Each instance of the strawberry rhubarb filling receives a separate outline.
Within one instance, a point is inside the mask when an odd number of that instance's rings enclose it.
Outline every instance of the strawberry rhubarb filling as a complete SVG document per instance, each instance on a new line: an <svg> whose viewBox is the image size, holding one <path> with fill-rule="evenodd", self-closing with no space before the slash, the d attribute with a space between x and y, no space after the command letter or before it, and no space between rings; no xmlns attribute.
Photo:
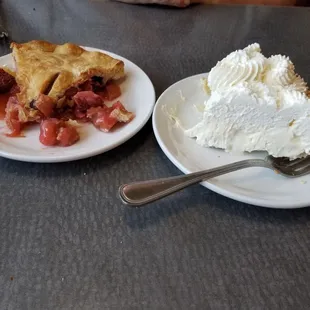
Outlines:
<svg viewBox="0 0 310 310"><path fill-rule="evenodd" d="M0 93L11 93L5 109L5 121L10 132L7 136L19 136L27 124L32 123L40 123L40 134L39 139L41 143L47 146L70 146L79 140L79 134L75 126L67 122L71 119L81 122L90 122L101 131L108 132L118 123L128 123L133 119L134 114L126 110L120 101L113 102L122 94L119 86L111 81L104 85L102 78L95 76L82 84L68 89L63 97L56 104L50 97L41 93L37 99L32 101L28 107L19 102L16 95L19 91L18 87L13 76L0 68Z"/></svg>

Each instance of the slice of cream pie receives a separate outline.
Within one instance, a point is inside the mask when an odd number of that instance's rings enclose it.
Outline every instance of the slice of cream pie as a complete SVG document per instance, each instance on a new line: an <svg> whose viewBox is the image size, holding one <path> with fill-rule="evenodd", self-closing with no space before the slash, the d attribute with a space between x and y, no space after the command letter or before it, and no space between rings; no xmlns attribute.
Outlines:
<svg viewBox="0 0 310 310"><path fill-rule="evenodd" d="M213 147L235 152L267 151L271 155L277 157L288 157L292 159L310 154L310 100L307 94L308 89L304 80L296 74L294 66L287 56L277 55L266 58L261 52L259 44L255 43L242 50L238 50L230 54L216 65L210 72L204 83L204 89L208 92L202 121L192 128L185 131L185 134L191 137L195 137L198 144L207 147Z"/></svg>

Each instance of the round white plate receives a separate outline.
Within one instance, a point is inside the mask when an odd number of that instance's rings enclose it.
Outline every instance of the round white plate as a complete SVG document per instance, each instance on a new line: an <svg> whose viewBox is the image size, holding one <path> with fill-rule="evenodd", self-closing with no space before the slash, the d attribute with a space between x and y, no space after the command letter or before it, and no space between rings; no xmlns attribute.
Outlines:
<svg viewBox="0 0 310 310"><path fill-rule="evenodd" d="M155 92L152 83L146 74L136 65L130 61L118 55L102 50L87 47L86 49L92 51L100 51L108 54L113 57L124 61L125 66L126 78L121 84L122 95L119 99L129 111L135 113L135 118L129 123L116 129L109 133L105 133L98 130L91 124L83 124L77 127L80 134L80 141L73 145L68 147L46 147L39 142L39 126L31 126L24 131L25 137L12 138L6 137L4 133L7 132L4 121L0 120L0 156L21 161L34 162L62 162L75 160L89 157L103 153L116 147L128 140L140 130L151 116L155 101ZM13 69L13 60L10 54L0 58L0 66L6 65Z"/></svg>
<svg viewBox="0 0 310 310"><path fill-rule="evenodd" d="M160 146L169 159L185 174L211 168L241 160L255 158L263 158L267 155L263 152L259 152L248 154L230 154L218 149L206 148L200 146L196 144L195 140L184 135L183 128L187 129L197 123L202 116L203 103L206 99L206 95L202 89L200 81L202 77L206 77L208 74L200 74L180 81L168 88L160 97L155 106L153 114L153 126L156 138ZM295 208L310 206L310 176L306 176L299 178L291 179L278 175L271 170L264 168L249 168L211 179L202 183L202 185L224 196L243 202L255 205L276 208ZM169 115L177 115L179 119L179 124L174 121Z"/></svg>

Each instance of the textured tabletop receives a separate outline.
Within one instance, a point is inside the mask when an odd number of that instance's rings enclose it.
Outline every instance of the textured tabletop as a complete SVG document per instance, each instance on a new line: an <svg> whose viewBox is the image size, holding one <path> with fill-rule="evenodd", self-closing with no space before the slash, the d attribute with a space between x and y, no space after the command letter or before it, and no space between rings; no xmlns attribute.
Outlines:
<svg viewBox="0 0 310 310"><path fill-rule="evenodd" d="M246 205L218 195L200 186L195 186L145 208L133 209L122 205L117 196L117 189L120 184L133 180L162 177L180 173L165 156L157 145L150 122L136 136L123 145L105 154L76 162L57 164L32 164L0 159L0 310L39 309L221 309L308 309L310 302L310 274L308 264L310 260L310 209L290 210L274 210ZM79 0L1 0L0 21L6 25L13 40L45 39L56 42L68 41L109 50L128 58L141 67L152 79L158 96L168 86L182 78L209 70L217 61L231 51L256 41L260 43L267 54L282 53L290 55L301 75L310 82L310 10L298 8L218 7L196 6L184 9L136 6L110 2Z"/></svg>

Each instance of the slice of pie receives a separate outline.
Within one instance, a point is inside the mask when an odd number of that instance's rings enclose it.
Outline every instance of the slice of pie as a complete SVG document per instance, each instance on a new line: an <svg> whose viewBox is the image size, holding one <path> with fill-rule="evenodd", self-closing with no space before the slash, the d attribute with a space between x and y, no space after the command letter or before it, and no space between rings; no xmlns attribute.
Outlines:
<svg viewBox="0 0 310 310"><path fill-rule="evenodd" d="M63 124L64 120L73 119L92 122L100 129L108 131L118 122L128 122L133 118L133 114L127 111L120 103L107 106L104 101L116 99L121 94L119 86L112 81L125 77L124 62L98 51L88 51L72 43L58 45L43 41L31 41L24 44L12 43L11 47L16 69L15 77L19 92L9 100L6 110L6 122L13 135L19 134L25 123L45 121L42 127L46 128L46 120L52 118L55 125ZM58 122L54 119L63 120ZM92 107L91 114L89 111Z"/></svg>
<svg viewBox="0 0 310 310"><path fill-rule="evenodd" d="M202 146L218 148L237 153L259 151L264 151L275 157L287 157L291 159L299 158L310 154L310 101L307 84L295 71L294 63L286 56L276 55L265 57L262 53L259 44L255 43L243 49L231 53L214 66L204 80L204 88L207 92L205 99L205 107L200 121L193 127L185 130L185 134L190 137L195 138L197 143Z"/></svg>
<svg viewBox="0 0 310 310"><path fill-rule="evenodd" d="M21 104L27 107L32 107L40 97L42 95L46 95L56 105L65 95L67 90L73 87L78 87L87 81L91 81L95 76L96 82L103 83L124 77L124 63L103 53L95 51L87 51L76 45L69 43L62 45L57 45L43 41L33 41L23 44L11 43L13 57L15 61L17 71L16 76L16 81L20 88L20 93L16 96Z"/></svg>

